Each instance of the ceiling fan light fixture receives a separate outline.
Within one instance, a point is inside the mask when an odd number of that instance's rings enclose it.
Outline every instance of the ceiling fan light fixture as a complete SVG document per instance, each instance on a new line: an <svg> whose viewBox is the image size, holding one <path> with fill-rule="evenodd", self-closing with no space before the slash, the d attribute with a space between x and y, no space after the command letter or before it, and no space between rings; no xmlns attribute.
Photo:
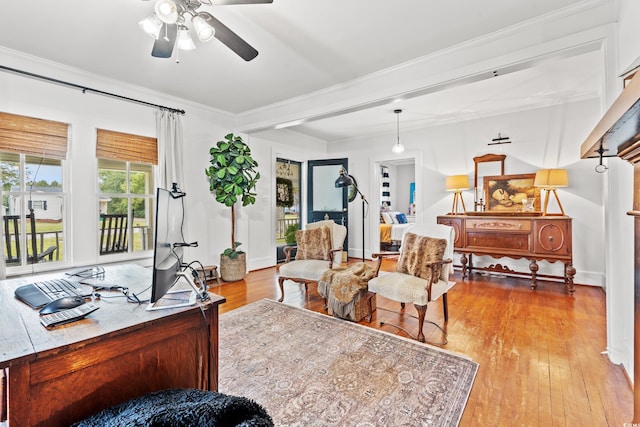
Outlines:
<svg viewBox="0 0 640 427"><path fill-rule="evenodd" d="M393 111L396 115L397 119L397 140L395 144L393 145L392 150L393 153L398 154L404 152L405 148L401 142L400 143L399 126L399 116L402 111L401 109L397 109Z"/></svg>
<svg viewBox="0 0 640 427"><path fill-rule="evenodd" d="M189 33L189 29L185 26L180 25L178 29L176 43L177 48L181 50L194 50L196 47L190 34Z"/></svg>
<svg viewBox="0 0 640 427"><path fill-rule="evenodd" d="M158 0L155 4L154 9L155 13L160 20L168 24L174 24L178 21L179 15L176 3L172 0Z"/></svg>
<svg viewBox="0 0 640 427"><path fill-rule="evenodd" d="M206 18L206 14L200 13L192 18L193 27L200 41L205 42L210 40L214 37L215 33L215 29L208 23Z"/></svg>
<svg viewBox="0 0 640 427"><path fill-rule="evenodd" d="M146 34L155 39L159 38L160 31L162 27L162 22L156 15L152 15L139 21L139 26L143 29Z"/></svg>

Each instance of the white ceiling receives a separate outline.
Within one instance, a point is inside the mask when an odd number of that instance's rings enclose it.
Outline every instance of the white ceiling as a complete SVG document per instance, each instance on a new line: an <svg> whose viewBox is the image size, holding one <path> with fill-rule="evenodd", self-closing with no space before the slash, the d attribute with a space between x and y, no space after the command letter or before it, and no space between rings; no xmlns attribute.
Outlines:
<svg viewBox="0 0 640 427"><path fill-rule="evenodd" d="M138 0L32 0L28 3L3 1L3 23L0 27L0 46L97 74L203 104L235 114L242 113L346 83L479 37L579 3L583 0L274 0L273 4L204 6L200 9L209 11L259 51L258 57L249 63L244 61L215 39L205 44L196 40L197 50L180 52L180 60L152 58L150 54L153 42L138 26L138 21L152 13L153 2ZM364 132L388 132L396 128L394 108L402 108L401 127L455 121L600 95L601 77L598 52L591 52L568 58L557 58L529 69L407 100L397 106L382 106L295 126L293 130L329 141L349 139ZM577 74L575 70L591 70Z"/></svg>

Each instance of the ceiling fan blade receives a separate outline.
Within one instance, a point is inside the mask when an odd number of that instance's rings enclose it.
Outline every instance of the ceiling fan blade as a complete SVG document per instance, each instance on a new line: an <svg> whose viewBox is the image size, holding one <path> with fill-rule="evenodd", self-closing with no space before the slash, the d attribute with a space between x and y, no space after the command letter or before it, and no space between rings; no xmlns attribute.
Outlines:
<svg viewBox="0 0 640 427"><path fill-rule="evenodd" d="M226 5L247 4L262 4L273 3L273 0L213 0L213 4L216 5Z"/></svg>
<svg viewBox="0 0 640 427"><path fill-rule="evenodd" d="M177 36L177 30L178 28L177 24L169 24L163 23L160 33L158 37L154 43L151 55L158 58L170 58L172 54L175 44Z"/></svg>
<svg viewBox="0 0 640 427"><path fill-rule="evenodd" d="M207 15L206 18L207 22L215 29L215 37L246 61L250 61L258 55L258 51L250 45L239 36L217 19L207 12L202 12L201 15Z"/></svg>

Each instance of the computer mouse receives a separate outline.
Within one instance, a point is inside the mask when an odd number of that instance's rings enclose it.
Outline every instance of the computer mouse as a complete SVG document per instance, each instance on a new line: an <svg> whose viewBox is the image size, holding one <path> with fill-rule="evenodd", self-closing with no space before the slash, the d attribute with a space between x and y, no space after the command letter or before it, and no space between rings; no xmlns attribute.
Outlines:
<svg viewBox="0 0 640 427"><path fill-rule="evenodd" d="M41 315L54 313L62 310L74 308L79 306L85 303L85 298L78 296L68 296L52 301L44 306L39 312Z"/></svg>

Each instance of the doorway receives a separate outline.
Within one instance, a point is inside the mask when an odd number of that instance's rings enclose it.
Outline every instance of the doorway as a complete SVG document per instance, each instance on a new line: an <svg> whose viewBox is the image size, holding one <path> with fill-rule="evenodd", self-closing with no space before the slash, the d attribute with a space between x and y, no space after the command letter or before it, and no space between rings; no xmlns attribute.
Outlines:
<svg viewBox="0 0 640 427"><path fill-rule="evenodd" d="M375 222L375 233L372 226L372 247L382 251L391 250L397 250L400 244L404 230L412 223L421 223L421 218L419 194L421 187L418 158L412 156L401 159L378 160L373 163L375 180L372 184L376 197L375 201L380 212L380 220Z"/></svg>
<svg viewBox="0 0 640 427"><path fill-rule="evenodd" d="M285 246L295 244L295 232L301 228L301 169L302 163L288 159L276 158L276 165L276 239L277 261L279 263L284 262L285 258L283 250Z"/></svg>
<svg viewBox="0 0 640 427"><path fill-rule="evenodd" d="M348 228L348 195L352 188L348 187L337 188L335 184L336 180L341 174L342 170L347 171L348 158L342 158L340 159L314 160L308 161L308 178L307 183L308 187L307 198L307 222L310 223L325 220L331 220ZM343 243L344 254L347 254L349 237L348 234Z"/></svg>

